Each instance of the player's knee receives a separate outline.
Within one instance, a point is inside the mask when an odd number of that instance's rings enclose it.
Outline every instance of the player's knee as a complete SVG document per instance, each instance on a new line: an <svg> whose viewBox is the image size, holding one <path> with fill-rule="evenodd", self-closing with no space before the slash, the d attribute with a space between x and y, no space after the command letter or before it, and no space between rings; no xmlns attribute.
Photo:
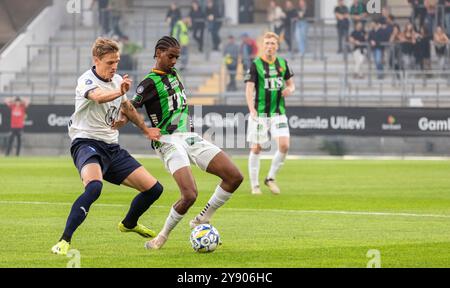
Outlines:
<svg viewBox="0 0 450 288"><path fill-rule="evenodd" d="M92 180L94 181L90 181L87 185L86 184L85 191L91 194L93 200L95 201L100 197L103 186L103 184L101 181L97 180Z"/></svg>
<svg viewBox="0 0 450 288"><path fill-rule="evenodd" d="M164 190L164 188L158 181L153 187L146 191L142 192L143 194L154 201L158 200Z"/></svg>
<svg viewBox="0 0 450 288"><path fill-rule="evenodd" d="M193 205L195 202L197 198L198 193L196 189L194 188L190 188L188 189L184 189L183 192L182 200L181 200L184 204L184 205L189 207Z"/></svg>
<svg viewBox="0 0 450 288"><path fill-rule="evenodd" d="M286 154L289 150L290 147L289 144L282 144L281 146L280 144L279 150L281 153Z"/></svg>
<svg viewBox="0 0 450 288"><path fill-rule="evenodd" d="M260 154L262 150L261 146L257 145L257 146L252 147L251 151L255 154Z"/></svg>
<svg viewBox="0 0 450 288"><path fill-rule="evenodd" d="M232 188L233 191L237 190L244 180L244 176L243 175L238 169L234 169L229 175L227 181Z"/></svg>

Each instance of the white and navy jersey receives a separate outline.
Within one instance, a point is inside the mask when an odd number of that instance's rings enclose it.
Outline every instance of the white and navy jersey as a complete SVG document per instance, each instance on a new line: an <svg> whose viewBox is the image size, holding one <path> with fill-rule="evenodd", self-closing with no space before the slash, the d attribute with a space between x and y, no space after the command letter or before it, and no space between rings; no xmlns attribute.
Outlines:
<svg viewBox="0 0 450 288"><path fill-rule="evenodd" d="M111 81L102 78L98 75L94 67L82 75L78 80L76 91L75 106L75 111L69 123L69 135L72 141L80 138L98 140L110 144L117 144L119 135L118 131L111 128L113 121L117 119L119 114L121 104L127 100L126 94L113 101L103 104L99 104L87 98L89 92L98 88L102 90L115 90L119 88L122 81L122 77L116 74Z"/></svg>

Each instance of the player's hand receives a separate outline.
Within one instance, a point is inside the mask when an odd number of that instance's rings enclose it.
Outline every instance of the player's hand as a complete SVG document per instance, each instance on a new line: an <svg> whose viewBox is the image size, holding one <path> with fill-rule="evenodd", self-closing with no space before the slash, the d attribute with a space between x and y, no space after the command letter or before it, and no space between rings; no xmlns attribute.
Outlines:
<svg viewBox="0 0 450 288"><path fill-rule="evenodd" d="M145 134L147 138L153 141L159 141L159 140L161 137L161 133L159 128L148 128Z"/></svg>
<svg viewBox="0 0 450 288"><path fill-rule="evenodd" d="M282 92L282 96L286 98L287 97L291 95L292 95L292 90L289 88L285 88Z"/></svg>
<svg viewBox="0 0 450 288"><path fill-rule="evenodd" d="M127 93L130 89L131 87L132 81L129 77L127 73L126 75L123 76L123 79L120 88L122 96L123 95Z"/></svg>
<svg viewBox="0 0 450 288"><path fill-rule="evenodd" d="M252 119L256 121L258 118L257 112L254 108L253 110L250 110L250 115Z"/></svg>

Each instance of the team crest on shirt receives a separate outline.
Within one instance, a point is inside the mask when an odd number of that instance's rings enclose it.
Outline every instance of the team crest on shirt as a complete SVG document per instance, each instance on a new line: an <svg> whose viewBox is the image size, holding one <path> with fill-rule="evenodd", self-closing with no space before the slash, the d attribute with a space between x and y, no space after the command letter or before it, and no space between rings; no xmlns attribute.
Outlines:
<svg viewBox="0 0 450 288"><path fill-rule="evenodd" d="M111 107L110 107L105 117L105 123L106 121L107 125L112 126L113 122L117 119L119 113L119 109L117 107L113 106Z"/></svg>
<svg viewBox="0 0 450 288"><path fill-rule="evenodd" d="M145 88L145 87L141 85L141 87L140 85L137 89L137 93L140 94L144 92Z"/></svg>
<svg viewBox="0 0 450 288"><path fill-rule="evenodd" d="M284 71L283 67L280 67L279 70L280 73L283 73Z"/></svg>

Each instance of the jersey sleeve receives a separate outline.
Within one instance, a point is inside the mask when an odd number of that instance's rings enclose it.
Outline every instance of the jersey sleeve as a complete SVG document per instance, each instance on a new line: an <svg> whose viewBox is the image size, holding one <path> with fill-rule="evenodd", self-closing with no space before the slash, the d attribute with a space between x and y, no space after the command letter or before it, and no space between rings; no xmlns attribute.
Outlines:
<svg viewBox="0 0 450 288"><path fill-rule="evenodd" d="M84 77L79 78L76 90L78 94L85 98L87 98L89 92L94 90L98 88L98 86L96 82L88 76L84 76Z"/></svg>
<svg viewBox="0 0 450 288"><path fill-rule="evenodd" d="M245 78L245 83L250 82L256 83L257 79L257 71L256 64L253 62L251 65L250 69L248 70L246 75Z"/></svg>
<svg viewBox="0 0 450 288"><path fill-rule="evenodd" d="M286 81L290 79L294 76L294 73L290 66L288 64L286 60L286 68L287 70L284 77L284 81L285 79Z"/></svg>
<svg viewBox="0 0 450 288"><path fill-rule="evenodd" d="M156 88L152 79L144 79L139 85L136 90L136 94L132 99L131 101L135 108L142 108L144 104L152 99L156 94Z"/></svg>

